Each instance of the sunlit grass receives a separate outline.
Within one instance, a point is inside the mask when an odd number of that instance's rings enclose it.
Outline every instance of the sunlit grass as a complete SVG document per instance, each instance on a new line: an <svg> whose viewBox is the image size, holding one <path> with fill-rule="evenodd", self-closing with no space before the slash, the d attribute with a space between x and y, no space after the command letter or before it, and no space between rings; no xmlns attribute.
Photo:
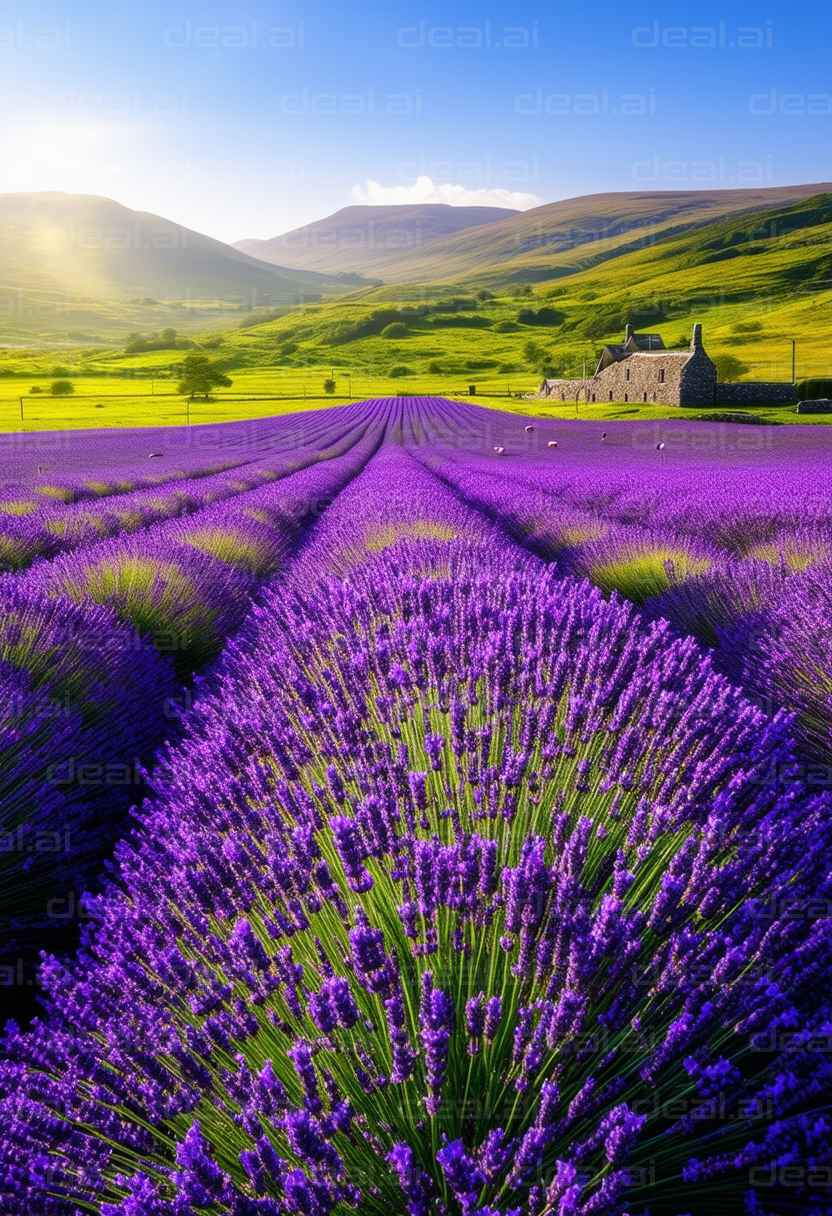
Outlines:
<svg viewBox="0 0 832 1216"><path fill-rule="evenodd" d="M432 540L449 541L457 537L457 531L443 524L424 520L414 520L381 525L368 531L365 542L367 551L374 553L380 552L402 540Z"/></svg>
<svg viewBox="0 0 832 1216"><path fill-rule="evenodd" d="M123 483L113 484L98 480L88 480L83 482L84 487L90 490L95 494L100 496L104 496L120 490L122 486L129 490L134 487L129 483Z"/></svg>
<svg viewBox="0 0 832 1216"><path fill-rule="evenodd" d="M75 500L74 492L67 488L49 485L40 485L33 487L34 492L50 498L56 499L65 503L69 503Z"/></svg>
<svg viewBox="0 0 832 1216"><path fill-rule="evenodd" d="M681 549L670 546L660 547L628 557L623 554L619 559L589 567L590 580L607 594L615 590L635 604L641 605L649 598L656 596L669 589L671 583L707 572L712 563L709 558L697 558Z"/></svg>
<svg viewBox="0 0 832 1216"><path fill-rule="evenodd" d="M747 552L747 556L775 565L782 561L790 570L803 571L812 564L829 559L831 544L821 538L796 535L788 535L778 539L753 545Z"/></svg>
<svg viewBox="0 0 832 1216"><path fill-rule="evenodd" d="M121 620L128 622L142 635L149 635L160 649L174 649L179 664L193 669L213 653L218 642L213 628L217 611L206 604L197 587L176 562L148 556L111 555L106 560L82 566L75 575L70 574L61 579L59 589L78 603L89 600L112 608Z"/></svg>
<svg viewBox="0 0 832 1216"><path fill-rule="evenodd" d="M184 533L181 537L182 542L223 562L246 569L261 578L273 573L279 565L285 546L280 535L276 532L272 543L265 537L256 538L246 534L244 530L227 527L207 527Z"/></svg>
<svg viewBox="0 0 832 1216"><path fill-rule="evenodd" d="M38 505L28 501L7 501L0 503L0 511L8 514L22 516L38 510Z"/></svg>
<svg viewBox="0 0 832 1216"><path fill-rule="evenodd" d="M580 403L577 412L573 401L554 405L544 399L524 399L513 392L534 393L539 379L526 373L510 395L503 377L476 378L477 395L468 397L467 376L434 375L426 372L398 382L382 376L338 376L338 391L334 397L324 394L321 388L331 369L323 365L304 369L287 369L266 364L259 368L233 371L233 388L215 392L209 401L197 400L190 405L190 424L199 425L263 418L342 405L351 400L386 397L404 390L413 395L445 396L523 417L617 422L673 420L687 423L697 411L647 403ZM131 382L129 397L114 397L103 411L93 407L112 387L97 388L93 379L83 379L70 403L61 399L39 398L31 406L27 400L24 422L16 410L17 398L9 399L10 384L0 381L0 431L21 432L68 429L183 426L187 420L182 398L168 389L164 395L142 391L141 382ZM832 415L797 415L792 407L754 407L753 413L767 421L803 426L832 426ZM18 382L12 387L15 392L27 386ZM244 400L250 393L255 399Z"/></svg>
<svg viewBox="0 0 832 1216"><path fill-rule="evenodd" d="M0 532L0 571L12 571L24 568L30 564L33 556L37 554L37 545L33 542L28 542L20 538L14 538Z"/></svg>
<svg viewBox="0 0 832 1216"><path fill-rule="evenodd" d="M565 550L600 539L607 535L611 525L600 519L587 518L563 522L544 516L531 515L521 521L519 532L521 540L547 559L552 559Z"/></svg>

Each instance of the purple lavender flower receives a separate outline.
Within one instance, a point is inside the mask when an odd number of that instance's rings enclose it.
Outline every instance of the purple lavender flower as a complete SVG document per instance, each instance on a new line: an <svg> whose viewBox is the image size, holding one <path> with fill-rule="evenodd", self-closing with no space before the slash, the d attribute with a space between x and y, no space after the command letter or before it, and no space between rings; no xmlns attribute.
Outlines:
<svg viewBox="0 0 832 1216"><path fill-rule="evenodd" d="M765 1159L814 1164L829 1155L829 1062L814 1046L830 1027L824 980L832 954L827 917L807 914L830 900L829 796L802 788L786 719L772 717L716 672L693 640L543 566L449 488L462 464L476 481L478 464L438 436L481 437L483 414L474 406L399 400L366 406L367 447L387 441L311 530L282 578L265 591L182 722L182 738L161 755L134 835L120 844L76 965L44 961L45 1019L24 1035L10 1027L0 1074L2 1200L8 1212L143 1209L330 1213L350 1207L494 1216L621 1212L636 1177L658 1162L650 1204L707 1203L715 1190L740 1205L750 1169ZM616 477L567 465L571 434L564 428L544 492L575 510L653 529L663 508L648 477L640 484L636 444ZM539 466L514 454L523 419L500 419L506 501L522 499ZM651 1103L654 1092L702 1104L670 1127ZM347 870L372 856L373 882L356 905ZM604 462L620 458L621 445L604 442ZM691 547L724 542L691 534Z"/></svg>

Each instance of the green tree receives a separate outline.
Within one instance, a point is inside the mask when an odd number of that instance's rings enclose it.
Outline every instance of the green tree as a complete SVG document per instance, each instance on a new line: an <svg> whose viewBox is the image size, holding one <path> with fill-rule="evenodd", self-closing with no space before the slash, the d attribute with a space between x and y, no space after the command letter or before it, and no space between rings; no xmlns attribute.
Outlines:
<svg viewBox="0 0 832 1216"><path fill-rule="evenodd" d="M735 356L728 353L715 355L712 359L716 367L718 379L721 382L736 380L749 370L748 366Z"/></svg>
<svg viewBox="0 0 832 1216"><path fill-rule="evenodd" d="M51 382L50 391L53 396L65 396L74 393L74 385L69 379L58 379Z"/></svg>
<svg viewBox="0 0 832 1216"><path fill-rule="evenodd" d="M207 356L199 352L189 352L185 357L181 366L181 377L177 387L178 393L187 394L192 398L197 395L203 395L207 398L212 388L218 386L230 387L232 383L231 379L210 362Z"/></svg>
<svg viewBox="0 0 832 1216"><path fill-rule="evenodd" d="M160 334L160 340L167 348L175 348L176 345L177 331L171 327L163 328Z"/></svg>
<svg viewBox="0 0 832 1216"><path fill-rule="evenodd" d="M539 372L547 365L551 364L552 360L552 356L550 352L537 341L534 339L529 339L524 344L523 349L523 353L526 360L533 368Z"/></svg>
<svg viewBox="0 0 832 1216"><path fill-rule="evenodd" d="M336 385L336 381L332 378L326 378L323 385L325 393L332 394L335 392Z"/></svg>

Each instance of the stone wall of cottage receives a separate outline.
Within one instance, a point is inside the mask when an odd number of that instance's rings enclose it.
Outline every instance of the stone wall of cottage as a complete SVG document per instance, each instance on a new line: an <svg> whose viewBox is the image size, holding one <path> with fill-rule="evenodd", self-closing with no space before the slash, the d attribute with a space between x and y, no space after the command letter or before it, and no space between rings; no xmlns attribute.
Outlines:
<svg viewBox="0 0 832 1216"><path fill-rule="evenodd" d="M716 367L703 348L701 323L694 324L690 350L633 353L588 378L560 379L544 383L539 394L553 401L574 402L620 402L651 403L687 407L721 404L793 404L797 401L796 386L779 382L740 382L718 383Z"/></svg>
<svg viewBox="0 0 832 1216"><path fill-rule="evenodd" d="M594 402L644 402L670 405L712 403L716 371L705 355L707 366L713 370L712 384L708 376L706 367L699 367L696 353L663 352L652 354L636 354L620 362L611 364L592 377L584 379L563 379L550 382L546 395L551 399L567 402L583 401ZM689 373L691 363L696 364Z"/></svg>

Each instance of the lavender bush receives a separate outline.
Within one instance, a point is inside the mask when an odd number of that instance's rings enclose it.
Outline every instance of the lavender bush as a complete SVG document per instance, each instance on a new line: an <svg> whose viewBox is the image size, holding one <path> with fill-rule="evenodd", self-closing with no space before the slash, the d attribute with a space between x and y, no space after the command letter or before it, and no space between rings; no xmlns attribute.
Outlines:
<svg viewBox="0 0 832 1216"><path fill-rule="evenodd" d="M108 537L128 535L161 521L194 514L214 503L223 501L287 476L320 461L340 457L350 450L366 431L368 419L357 419L351 416L307 426L305 433L306 445L285 450L283 444L273 440L266 456L220 469L199 469L193 474L139 479L144 488L128 492L132 485L126 482L122 490L88 501L95 496L90 491L85 498L70 497L67 504L35 512L4 513L0 503L0 570L15 571L28 567L36 558L51 558L61 553L85 548Z"/></svg>
<svg viewBox="0 0 832 1216"><path fill-rule="evenodd" d="M808 782L793 748L793 718L748 700L671 611L738 570L760 571L760 603L770 612L769 582L794 592L792 619L822 617L822 569L731 558L723 539L659 520L661 504L581 471L577 431L565 434L562 463L525 509L541 460L522 451L518 419L504 421L500 455L465 454L493 425L477 407L401 399L367 405L367 427L345 456L308 468L291 504L291 478L147 531L180 565L207 560L239 579L270 572L269 547L288 519L293 542L182 720L183 737L161 753L135 832L117 845L106 889L92 902L79 956L44 961L45 1016L27 1032L10 1026L0 1071L0 1193L8 1213L112 1216L393 1213L411 1216L678 1216L715 1211L829 1212L824 1178L832 1178L828 975L832 951L829 794ZM572 555L645 536L710 565L675 584L656 600L636 584L655 620L619 597L562 574ZM818 689L821 655L780 626L767 636L782 679ZM717 641L746 622L731 590L697 610ZM563 545L560 520L602 523L604 535ZM93 550L42 564L12 584L89 557ZM209 549L183 556L190 528L208 531ZM337 496L310 531L316 494ZM548 567L527 549L558 555Z"/></svg>
<svg viewBox="0 0 832 1216"><path fill-rule="evenodd" d="M832 571L829 563L811 563L803 573L793 574L785 563L778 566L750 560L728 564L718 571L675 586L646 606L651 618L665 617L681 631L695 636L714 649L714 663L770 711L783 707L796 715L795 730L803 751L814 759L830 764L832 732Z"/></svg>

